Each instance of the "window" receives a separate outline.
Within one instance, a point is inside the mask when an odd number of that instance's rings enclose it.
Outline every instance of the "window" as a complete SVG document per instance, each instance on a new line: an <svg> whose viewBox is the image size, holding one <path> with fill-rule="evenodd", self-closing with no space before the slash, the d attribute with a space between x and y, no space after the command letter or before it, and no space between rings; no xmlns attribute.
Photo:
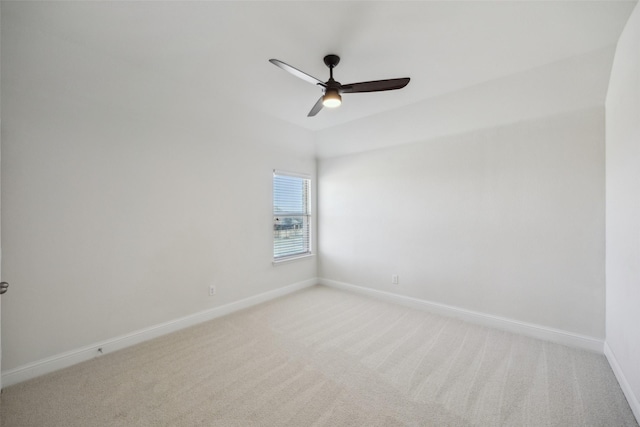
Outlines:
<svg viewBox="0 0 640 427"><path fill-rule="evenodd" d="M279 171L274 171L273 176L273 245L274 261L279 261L311 254L311 217L310 194L310 177L303 175Z"/></svg>

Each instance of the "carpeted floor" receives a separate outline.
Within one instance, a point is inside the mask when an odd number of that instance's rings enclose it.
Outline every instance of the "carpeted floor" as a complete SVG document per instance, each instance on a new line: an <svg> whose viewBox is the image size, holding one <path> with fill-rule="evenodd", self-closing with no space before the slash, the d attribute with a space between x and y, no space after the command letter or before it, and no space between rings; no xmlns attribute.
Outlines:
<svg viewBox="0 0 640 427"><path fill-rule="evenodd" d="M0 399L1 426L296 426L637 426L635 419L604 356L483 327L319 286L294 294L5 389Z"/></svg>

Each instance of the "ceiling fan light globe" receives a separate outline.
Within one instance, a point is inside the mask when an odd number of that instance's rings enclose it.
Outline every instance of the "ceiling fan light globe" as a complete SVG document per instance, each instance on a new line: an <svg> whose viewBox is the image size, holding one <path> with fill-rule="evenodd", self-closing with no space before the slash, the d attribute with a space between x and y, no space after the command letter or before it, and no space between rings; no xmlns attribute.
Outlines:
<svg viewBox="0 0 640 427"><path fill-rule="evenodd" d="M341 105L341 95L335 90L327 90L327 91L323 97L323 106L329 108L335 108Z"/></svg>

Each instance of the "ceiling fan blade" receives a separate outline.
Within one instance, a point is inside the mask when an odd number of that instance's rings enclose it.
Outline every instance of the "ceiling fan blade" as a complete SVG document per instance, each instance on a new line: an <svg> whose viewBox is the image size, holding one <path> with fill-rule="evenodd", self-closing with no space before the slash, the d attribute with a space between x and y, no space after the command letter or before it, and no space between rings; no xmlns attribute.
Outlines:
<svg viewBox="0 0 640 427"><path fill-rule="evenodd" d="M342 85L339 92L346 93L373 92L391 90L400 89L406 86L409 82L411 78L399 78L395 79L391 79L356 83Z"/></svg>
<svg viewBox="0 0 640 427"><path fill-rule="evenodd" d="M279 60L275 59L270 59L269 62L288 72L297 77L315 85L320 85L324 87L326 84L318 79Z"/></svg>
<svg viewBox="0 0 640 427"><path fill-rule="evenodd" d="M323 107L323 97L321 96L316 103L312 108L308 114L308 117L311 117L316 115Z"/></svg>

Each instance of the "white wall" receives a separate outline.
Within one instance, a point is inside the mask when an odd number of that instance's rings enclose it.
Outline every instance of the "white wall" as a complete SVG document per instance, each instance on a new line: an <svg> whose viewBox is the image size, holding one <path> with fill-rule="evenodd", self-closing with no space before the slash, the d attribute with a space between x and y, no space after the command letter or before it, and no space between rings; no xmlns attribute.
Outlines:
<svg viewBox="0 0 640 427"><path fill-rule="evenodd" d="M606 332L607 354L637 418L640 420L640 223L640 6L636 6L617 44L606 102Z"/></svg>
<svg viewBox="0 0 640 427"><path fill-rule="evenodd" d="M601 339L604 331L604 109L600 107L560 115L375 151L322 160L318 165L320 240L319 276L326 279L362 286ZM399 285L391 285L391 274L399 274Z"/></svg>
<svg viewBox="0 0 640 427"><path fill-rule="evenodd" d="M202 98L198 92L180 93L169 84L160 92L148 83L158 74L85 47L38 33L37 28L16 28L3 21L2 84L2 214L3 278L12 284L11 292L2 302L3 372L74 349L314 277L316 273L315 257L276 267L272 266L272 169L281 169L316 175L312 135L307 131L239 107ZM208 297L208 285L217 285L218 296Z"/></svg>

